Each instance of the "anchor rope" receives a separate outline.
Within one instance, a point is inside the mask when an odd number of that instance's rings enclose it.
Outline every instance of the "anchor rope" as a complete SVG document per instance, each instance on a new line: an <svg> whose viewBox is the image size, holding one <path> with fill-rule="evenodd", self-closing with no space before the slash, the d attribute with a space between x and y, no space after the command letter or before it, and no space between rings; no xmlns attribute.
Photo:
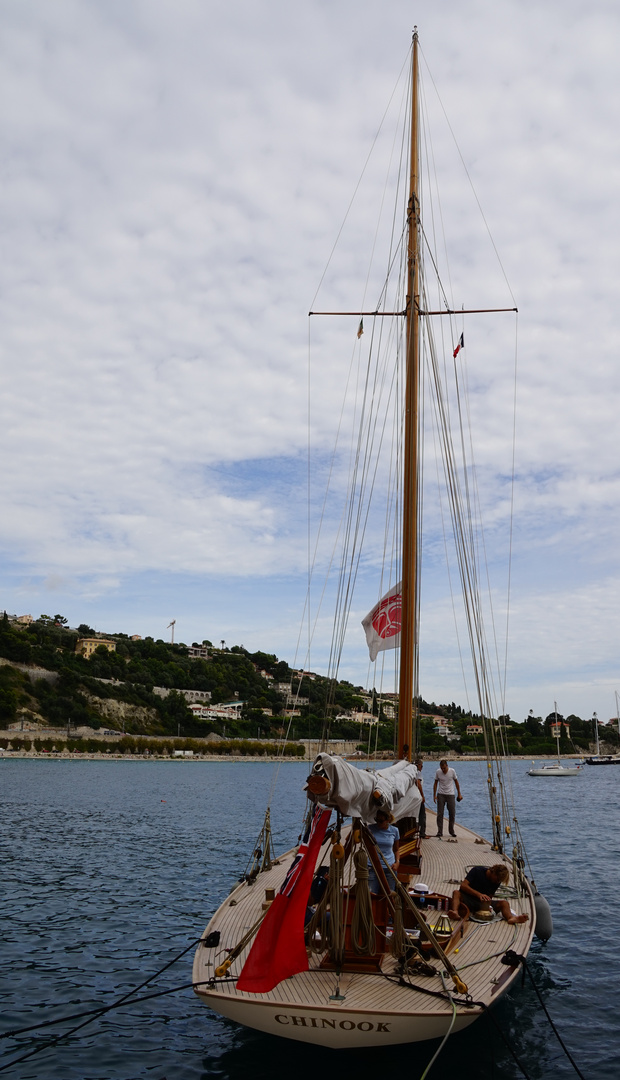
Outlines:
<svg viewBox="0 0 620 1080"><path fill-rule="evenodd" d="M576 1073L580 1078L580 1080L585 1080L584 1076L577 1065L561 1037L557 1028L548 1011L542 996L537 986L525 956L509 951L506 955L504 962L508 964L521 964L529 977L539 1002L552 1029L561 1047Z"/></svg>
<svg viewBox="0 0 620 1080"><path fill-rule="evenodd" d="M448 1029L438 1048L433 1056L430 1060L419 1080L425 1080L433 1065L441 1053L448 1039L452 1032L457 1016L457 1009L452 995L446 983L444 974L441 971L440 974L443 986L452 1008L452 1018Z"/></svg>
<svg viewBox="0 0 620 1080"><path fill-rule="evenodd" d="M138 992L163 973L199 943L203 938L198 938L193 941L170 961L136 987L132 989L110 1004L77 1016L76 1018L88 1017L83 1022L50 1040L46 1043L7 1063L0 1065L0 1072L5 1071L45 1050L54 1046L64 1039L72 1035L99 1017L125 1004L134 1003L133 999ZM52 1021L48 1021L32 1026L34 1030L57 1023L66 1022L67 1017ZM18 1032L3 1033L2 1037L6 1038ZM160 996L171 991L165 991L153 996ZM29 1029L20 1029L20 1033L24 1033Z"/></svg>
<svg viewBox="0 0 620 1080"><path fill-rule="evenodd" d="M526 1080L533 1080L521 1062L509 1040L495 1019L491 1007L484 1002L474 1001L470 998L464 1000L456 998L447 989L440 992L416 985L409 982L401 976L397 984L414 992L424 994L445 1000L449 999L453 1007L459 1006L465 1008L480 1008L484 1014L494 1025L520 1071ZM427 1068L421 1080L423 1080L429 1070L431 1062ZM442 976L442 982L446 985Z"/></svg>
<svg viewBox="0 0 620 1080"><path fill-rule="evenodd" d="M522 1074L528 1080L532 1080L505 1034L500 1027L487 1004L469 999L461 1000L452 994L441 971L436 972L441 977L444 989L440 991L433 991L428 988L412 983L401 976L397 980L393 977L381 972L372 973L375 977L384 979L416 992L448 1001L452 1007L453 1015L451 1026L437 1052L428 1064L419 1080L425 1080L444 1045L453 1025L457 1007L472 1008L480 1008L493 1024ZM156 991L137 998L133 996L140 990L139 986L117 1001L109 1005L24 1028L3 1033L2 1037L6 1038L48 1026L86 1017L93 1019L117 1008L137 1004L204 985L212 985L213 979L198 983L190 982L161 991ZM0 1066L0 1071L4 1071L31 1056L56 1044L74 1032L69 1031L28 1053L5 1064ZM541 998L541 1004L550 1023L579 1077L584 1078L562 1042ZM181 957L202 939L192 942L181 954L150 978L154 978ZM538 996L538 989L524 959L517 957L517 961L523 963L527 970ZM512 955L507 952L507 959L513 959ZM217 980L222 982L231 980Z"/></svg>
<svg viewBox="0 0 620 1080"><path fill-rule="evenodd" d="M215 980L211 979L198 982L189 982L164 990L154 991L139 997L131 997L126 1000L120 1000L107 1006L102 1006L61 1017L52 1020L42 1021L36 1024L2 1033L1 1038L11 1038L47 1027L56 1026L60 1024L90 1016L94 1018L107 1012L119 1008L128 1007L188 989L195 989L201 986L210 986L215 982L221 983L226 982L236 982L236 978L227 977Z"/></svg>

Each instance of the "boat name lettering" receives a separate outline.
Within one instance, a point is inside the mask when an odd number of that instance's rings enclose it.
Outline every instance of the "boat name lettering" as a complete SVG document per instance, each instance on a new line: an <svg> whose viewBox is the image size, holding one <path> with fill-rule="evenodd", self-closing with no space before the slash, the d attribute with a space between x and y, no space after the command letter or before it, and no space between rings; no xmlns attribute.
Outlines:
<svg viewBox="0 0 620 1080"><path fill-rule="evenodd" d="M391 1030L389 1023L381 1022L375 1024L369 1021L363 1021L356 1023L351 1020L339 1020L321 1017L311 1017L282 1014L276 1014L275 1019L279 1024L317 1028L334 1028L338 1027L344 1030L351 1030L356 1029L363 1032L374 1031L387 1033Z"/></svg>

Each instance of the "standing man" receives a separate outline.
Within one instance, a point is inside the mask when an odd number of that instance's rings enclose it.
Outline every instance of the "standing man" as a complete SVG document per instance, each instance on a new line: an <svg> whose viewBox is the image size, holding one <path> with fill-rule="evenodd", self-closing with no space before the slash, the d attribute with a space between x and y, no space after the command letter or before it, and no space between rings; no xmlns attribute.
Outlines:
<svg viewBox="0 0 620 1080"><path fill-rule="evenodd" d="M418 774L415 783L422 797L422 803L419 809L418 822L419 833L420 839L427 839L429 838L426 832L426 818L425 799L423 789L422 777L423 759L419 757L415 759L415 764Z"/></svg>
<svg viewBox="0 0 620 1080"><path fill-rule="evenodd" d="M455 820L456 801L462 801L462 796L457 776L455 770L448 766L447 760L441 759L435 778L433 792L433 799L437 804L437 838L442 838L443 832L444 809L447 804L449 817L449 834L456 841L456 835L454 830Z"/></svg>

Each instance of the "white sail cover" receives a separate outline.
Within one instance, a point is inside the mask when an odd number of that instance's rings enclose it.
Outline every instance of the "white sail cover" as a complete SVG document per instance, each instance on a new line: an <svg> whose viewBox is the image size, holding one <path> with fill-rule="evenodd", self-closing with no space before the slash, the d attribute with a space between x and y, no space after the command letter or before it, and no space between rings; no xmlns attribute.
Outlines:
<svg viewBox="0 0 620 1080"><path fill-rule="evenodd" d="M336 807L344 816L360 817L364 822L374 822L378 810L389 811L396 820L411 816L417 817L422 799L415 782L418 774L415 766L407 761L400 761L384 769L373 771L359 769L344 759L322 753L317 756L313 765L313 775L325 777L329 782L329 791L314 796L324 806ZM380 801L375 797L375 793L380 794Z"/></svg>

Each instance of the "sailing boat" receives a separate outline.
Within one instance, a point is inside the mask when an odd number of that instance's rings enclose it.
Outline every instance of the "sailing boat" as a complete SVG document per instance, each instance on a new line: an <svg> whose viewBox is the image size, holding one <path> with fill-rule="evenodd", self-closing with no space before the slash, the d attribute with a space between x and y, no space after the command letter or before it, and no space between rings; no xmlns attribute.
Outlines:
<svg viewBox="0 0 620 1080"><path fill-rule="evenodd" d="M403 494L391 502L402 513L401 550L392 583L365 622L373 651L393 648L399 658L398 722L394 764L382 769L358 769L353 763L321 751L312 764L305 788L308 807L302 843L275 859L269 809L249 869L207 925L193 964L193 989L212 1010L250 1028L332 1048L383 1046L445 1037L473 1022L519 979L519 956L527 955L536 923L536 913L543 901L525 873L526 858L515 812L509 807L503 775L501 727L493 721L474 555L479 546L470 526L460 530L457 554L465 583L474 586L465 608L474 646L479 645L475 663L487 757L491 837L488 841L458 823L451 843L419 832L421 800L418 772L411 761L419 733L418 688L420 525L420 382L423 350L432 340L433 316L454 315L443 303L438 311L430 301L423 272L425 245L429 241L421 226L418 35L412 36L410 114L401 236L387 260L393 268L400 254L402 299L394 302L386 287L376 310L353 313L359 319L358 341L364 332L364 316L373 326L368 347L383 336L382 320L389 317L399 334L388 342L404 370L399 408L405 450L396 454ZM454 912L452 893L473 865L489 868L501 862L506 881L503 894L511 914L506 920L487 910L470 918L466 909ZM448 486L456 523L464 519L459 497L464 489L454 470L446 400L438 402L441 441L448 447ZM383 858L372 828L379 815L396 821L401 837L398 866ZM351 588L342 583L338 590L337 654L344 640L344 623L349 613ZM358 569L361 525L341 562L354 578ZM376 441L377 423L369 420L365 406L358 411L368 445ZM346 521L368 521L367 504L348 502ZM542 919L538 910L538 935L551 936L550 918ZM371 488L377 471L367 463L352 471L370 478ZM366 375L373 399L381 396L376 382ZM431 363L438 379L437 353L430 345ZM397 380L386 377L386 398ZM462 331L453 358L465 346Z"/></svg>
<svg viewBox="0 0 620 1080"><path fill-rule="evenodd" d="M562 764L560 757L560 729L561 725L558 721L557 714L557 703L554 701L554 727L557 751L557 762L536 767L532 762L532 768L528 770L528 775L533 776L572 776L579 775L581 769L581 765L567 766Z"/></svg>
<svg viewBox="0 0 620 1080"><path fill-rule="evenodd" d="M589 765L605 765L620 764L620 755L600 755L600 740L597 714L594 712L593 719L595 730L595 754L585 758L585 763ZM618 692L615 690L616 710L616 714L618 734L620 735L620 702Z"/></svg>

